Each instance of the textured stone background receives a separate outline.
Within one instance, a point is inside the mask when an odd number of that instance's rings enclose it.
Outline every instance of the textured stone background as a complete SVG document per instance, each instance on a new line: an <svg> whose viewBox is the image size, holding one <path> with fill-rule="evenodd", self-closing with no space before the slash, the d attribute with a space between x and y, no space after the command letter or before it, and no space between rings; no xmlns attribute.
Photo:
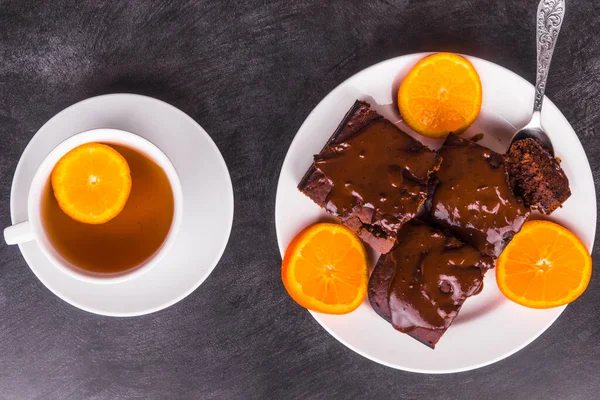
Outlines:
<svg viewBox="0 0 600 400"><path fill-rule="evenodd" d="M365 1L111 1L107 0L53 1L0 0L0 226L10 225L9 198L11 179L21 153L38 128L61 109L88 97L111 92L133 92L157 97L187 112L209 132L223 154L231 173L235 194L235 222L227 251L212 275L198 290L172 308L139 318L118 319L96 316L76 309L53 296L30 272L17 248L0 244L0 399L134 399L371 398L460 399L483 398L514 399L593 399L600 393L600 277L596 273L585 295L571 306L547 332L521 352L501 362L476 371L444 376L428 376L395 371L364 359L337 342L286 296L279 277L280 260L275 239L274 202L279 169L295 132L316 103L347 77L374 63L402 54L431 50L459 51L488 59L534 81L534 13L538 0L474 1L395 0ZM600 162L600 118L598 94L600 90L600 6L597 0L568 1L567 16L554 58L547 93L566 116L584 144L598 185ZM600 248L596 246L593 259L597 265Z"/></svg>

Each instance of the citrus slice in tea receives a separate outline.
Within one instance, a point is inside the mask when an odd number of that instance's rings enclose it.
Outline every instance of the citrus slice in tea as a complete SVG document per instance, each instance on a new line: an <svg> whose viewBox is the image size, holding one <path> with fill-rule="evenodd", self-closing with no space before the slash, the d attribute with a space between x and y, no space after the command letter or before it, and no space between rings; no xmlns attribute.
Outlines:
<svg viewBox="0 0 600 400"><path fill-rule="evenodd" d="M120 153L108 145L97 143L88 143L75 148L62 157L53 169L51 183L55 197L62 211L76 221L89 224L103 224L116 217L123 209L128 200L132 185L130 169L126 160Z"/></svg>

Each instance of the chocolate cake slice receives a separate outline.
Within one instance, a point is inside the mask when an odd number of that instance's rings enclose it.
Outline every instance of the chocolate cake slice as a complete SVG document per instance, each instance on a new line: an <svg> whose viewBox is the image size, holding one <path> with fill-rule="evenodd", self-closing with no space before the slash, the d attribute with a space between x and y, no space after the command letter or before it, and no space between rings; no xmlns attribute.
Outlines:
<svg viewBox="0 0 600 400"><path fill-rule="evenodd" d="M300 182L298 189L356 233L362 239L377 251L387 253L395 243L397 233L404 223L412 219L427 197L427 184L431 173L439 167L441 160L438 155L371 109L368 103L358 100L346 115L321 152L314 157L314 162Z"/></svg>
<svg viewBox="0 0 600 400"><path fill-rule="evenodd" d="M510 186L515 194L524 200L525 205L547 214L551 213L562 205L571 195L568 179L557 160L544 148L538 139L529 138L515 142L509 150L507 158L507 168Z"/></svg>
<svg viewBox="0 0 600 400"><path fill-rule="evenodd" d="M466 299L480 292L483 286L483 278L486 271L494 265L491 257L481 255L477 250L438 230L415 220L404 225L397 236L397 244L390 252L381 256L369 280L368 295L373 309L383 318L392 324L395 329L408 334L429 347L433 348L454 320Z"/></svg>
<svg viewBox="0 0 600 400"><path fill-rule="evenodd" d="M512 193L507 177L505 156L465 139L450 133L439 152L443 160L431 183L436 186L429 205L431 215L434 221L441 226L448 229L459 238L471 245L484 254L494 257L498 257L506 245L520 229L530 214L530 210L524 205L522 200Z"/></svg>

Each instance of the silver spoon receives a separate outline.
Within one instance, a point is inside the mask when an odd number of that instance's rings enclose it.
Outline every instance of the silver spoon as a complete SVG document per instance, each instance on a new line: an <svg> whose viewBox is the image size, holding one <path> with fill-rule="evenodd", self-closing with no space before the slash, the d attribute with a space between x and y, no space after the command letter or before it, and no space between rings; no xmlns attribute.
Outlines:
<svg viewBox="0 0 600 400"><path fill-rule="evenodd" d="M551 60L555 46L565 14L565 0L541 0L538 7L536 19L537 19L537 33L536 37L537 49L537 67L533 113L530 121L513 135L509 148L514 142L528 138L536 138L540 140L547 151L554 157L554 150L550 139L543 128L541 122L541 112L549 69Z"/></svg>

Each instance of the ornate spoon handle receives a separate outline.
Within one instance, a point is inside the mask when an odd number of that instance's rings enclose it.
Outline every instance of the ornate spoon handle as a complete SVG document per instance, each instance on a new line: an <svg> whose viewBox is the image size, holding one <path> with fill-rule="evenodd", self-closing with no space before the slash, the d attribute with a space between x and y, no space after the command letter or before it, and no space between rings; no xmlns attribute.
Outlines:
<svg viewBox="0 0 600 400"><path fill-rule="evenodd" d="M537 68L535 92L534 106L533 113L541 111L546 85L547 78L552 56L564 17L565 13L565 0L541 0L538 7L537 14L537 33L536 37L537 47Z"/></svg>

